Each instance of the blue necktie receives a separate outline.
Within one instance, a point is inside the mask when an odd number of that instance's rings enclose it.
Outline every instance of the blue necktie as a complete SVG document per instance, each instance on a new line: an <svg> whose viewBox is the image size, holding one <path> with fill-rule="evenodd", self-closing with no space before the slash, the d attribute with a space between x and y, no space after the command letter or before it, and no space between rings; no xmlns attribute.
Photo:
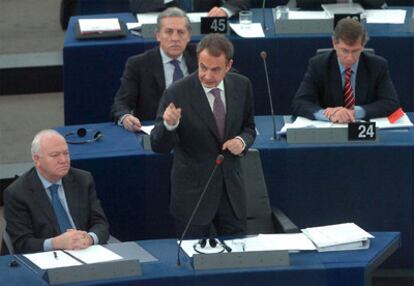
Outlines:
<svg viewBox="0 0 414 286"><path fill-rule="evenodd" d="M52 205L58 222L61 233L65 233L67 229L69 229L73 228L71 224L67 213L62 205L57 193L59 186L60 185L54 184L48 188L50 192Z"/></svg>
<svg viewBox="0 0 414 286"><path fill-rule="evenodd" d="M174 59L175 60L171 60L170 62L174 67L175 68L173 74L173 82L174 82L180 79L184 76L180 66L180 62L178 60Z"/></svg>

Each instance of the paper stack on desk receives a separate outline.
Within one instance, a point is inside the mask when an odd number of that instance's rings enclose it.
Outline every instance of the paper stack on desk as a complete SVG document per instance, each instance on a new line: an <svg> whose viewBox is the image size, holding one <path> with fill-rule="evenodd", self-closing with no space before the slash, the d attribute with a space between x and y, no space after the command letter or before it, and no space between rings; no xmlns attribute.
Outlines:
<svg viewBox="0 0 414 286"><path fill-rule="evenodd" d="M370 244L370 239L375 237L370 234L355 224L353 223L344 223L340 224L332 225L302 229L302 232L314 243L317 248L318 252L336 251L355 250L364 249L368 249Z"/></svg>
<svg viewBox="0 0 414 286"><path fill-rule="evenodd" d="M83 34L104 33L121 31L121 27L118 19L116 18L110 18L102 19L98 18L100 19L80 19L78 20L79 24L80 33Z"/></svg>

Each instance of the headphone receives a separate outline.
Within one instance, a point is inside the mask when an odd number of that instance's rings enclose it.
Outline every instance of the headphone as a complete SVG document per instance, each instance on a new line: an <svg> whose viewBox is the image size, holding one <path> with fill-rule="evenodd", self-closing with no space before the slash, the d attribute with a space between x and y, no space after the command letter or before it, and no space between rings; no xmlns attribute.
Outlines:
<svg viewBox="0 0 414 286"><path fill-rule="evenodd" d="M232 250L225 242L220 240L221 239L209 238L210 239L203 238L196 242L193 246L194 251L198 253L203 254L221 253L225 251L225 249L228 253L232 252Z"/></svg>
<svg viewBox="0 0 414 286"><path fill-rule="evenodd" d="M67 143L70 144L81 144L92 143L100 140L103 136L103 134L99 131L95 131L91 129L80 128L75 131L71 131L65 134L64 137L65 138ZM93 137L89 139L87 138L83 138L89 133L87 132L94 133ZM69 139L74 136L77 135L77 138Z"/></svg>

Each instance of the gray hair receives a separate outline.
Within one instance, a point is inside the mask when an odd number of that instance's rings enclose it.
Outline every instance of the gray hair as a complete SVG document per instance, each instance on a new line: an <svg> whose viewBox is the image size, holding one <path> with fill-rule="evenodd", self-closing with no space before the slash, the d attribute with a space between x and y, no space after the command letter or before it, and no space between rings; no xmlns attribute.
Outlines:
<svg viewBox="0 0 414 286"><path fill-rule="evenodd" d="M185 18L186 22L186 27L189 32L193 31L192 30L190 23L189 17L187 16L186 12L179 8L175 7L171 7L166 9L158 15L157 20L157 32L159 32L161 30L162 26L162 21L164 18L171 17L181 17Z"/></svg>
<svg viewBox="0 0 414 286"><path fill-rule="evenodd" d="M356 43L360 38L363 46L367 43L368 39L368 34L362 24L356 20L349 18L342 18L337 24L334 30L332 37L337 44L341 39L344 43L352 45Z"/></svg>
<svg viewBox="0 0 414 286"><path fill-rule="evenodd" d="M41 142L40 142L43 137L49 135L55 135L60 137L64 139L65 141L65 138L59 133L55 130L51 129L46 129L39 131L35 136L32 142L31 147L31 152L32 156L37 155L38 155L41 148Z"/></svg>

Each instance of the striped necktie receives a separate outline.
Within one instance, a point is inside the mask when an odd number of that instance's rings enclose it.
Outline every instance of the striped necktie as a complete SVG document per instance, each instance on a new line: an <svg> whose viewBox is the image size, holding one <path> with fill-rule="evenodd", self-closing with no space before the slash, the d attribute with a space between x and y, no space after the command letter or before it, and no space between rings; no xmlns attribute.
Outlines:
<svg viewBox="0 0 414 286"><path fill-rule="evenodd" d="M352 72L351 68L347 68L345 73L345 77L344 94L344 107L348 109L354 109L355 102L355 98L353 92L351 81L351 76Z"/></svg>
<svg viewBox="0 0 414 286"><path fill-rule="evenodd" d="M214 117L215 117L220 137L222 140L224 138L225 122L225 113L226 115L224 104L221 98L221 92L219 88L214 88L209 92L214 96L213 111Z"/></svg>

